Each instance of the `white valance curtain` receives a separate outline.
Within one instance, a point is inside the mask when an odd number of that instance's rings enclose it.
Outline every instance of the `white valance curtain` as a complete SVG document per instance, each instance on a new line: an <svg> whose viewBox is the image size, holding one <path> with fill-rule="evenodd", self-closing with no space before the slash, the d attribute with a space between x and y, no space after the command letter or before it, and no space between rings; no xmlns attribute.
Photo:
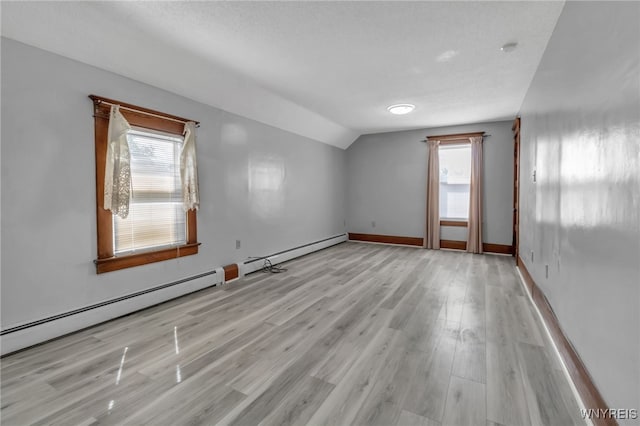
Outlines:
<svg viewBox="0 0 640 426"><path fill-rule="evenodd" d="M104 209L109 210L114 214L124 219L128 217L131 192L130 152L126 133L131 130L131 126L119 111L119 105L111 105L107 141L107 150L105 170L104 197ZM197 171L195 122L186 122L184 129L184 141L180 157L180 171L184 210L199 209L199 197Z"/></svg>
<svg viewBox="0 0 640 426"><path fill-rule="evenodd" d="M439 205L439 176L440 172L439 161L439 149L440 141L436 140L428 140L428 166L427 189L427 210L426 231L424 248L436 249L440 249L440 228Z"/></svg>
<svg viewBox="0 0 640 426"><path fill-rule="evenodd" d="M124 219L128 216L131 187L130 158L129 146L127 139L127 133L131 128L128 122L120 112L118 105L112 105L110 111L107 141L107 150L105 171L104 194L104 210L112 210L112 213Z"/></svg>
<svg viewBox="0 0 640 426"><path fill-rule="evenodd" d="M474 253L483 253L482 240L482 176L483 154L483 137L470 137L471 149L471 162L470 195L467 243L467 252Z"/></svg>
<svg viewBox="0 0 640 426"><path fill-rule="evenodd" d="M195 130L196 126L195 122L187 122L185 125L183 146L181 151L180 164L180 171L183 199L183 207L185 211L199 208L199 198L198 181L196 151L196 139Z"/></svg>

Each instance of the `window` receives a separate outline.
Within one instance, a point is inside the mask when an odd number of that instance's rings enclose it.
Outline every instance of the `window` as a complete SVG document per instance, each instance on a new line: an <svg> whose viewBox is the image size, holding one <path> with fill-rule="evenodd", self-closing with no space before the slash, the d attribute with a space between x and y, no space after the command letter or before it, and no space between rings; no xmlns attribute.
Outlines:
<svg viewBox="0 0 640 426"><path fill-rule="evenodd" d="M471 146L468 144L452 144L439 146L440 185L440 193L439 197L440 215L441 219L449 219L463 221L467 221L469 214L470 186L471 164Z"/></svg>
<svg viewBox="0 0 640 426"><path fill-rule="evenodd" d="M181 245L186 243L186 218L182 206L181 188L179 164L180 154L183 138L167 134L160 134L136 129L128 132L127 136L130 152L131 188L131 197L128 216L125 220L113 214L113 230L114 254L119 255L152 250L157 248Z"/></svg>
<svg viewBox="0 0 640 426"><path fill-rule="evenodd" d="M186 119L91 95L94 102L95 136L98 249L96 264L98 274L102 273L198 253L196 210L184 211L180 167L180 156L184 140L183 133ZM126 136L129 147L131 185L128 215L124 219L104 209L104 189L110 107L115 104L120 105L120 111L131 127Z"/></svg>

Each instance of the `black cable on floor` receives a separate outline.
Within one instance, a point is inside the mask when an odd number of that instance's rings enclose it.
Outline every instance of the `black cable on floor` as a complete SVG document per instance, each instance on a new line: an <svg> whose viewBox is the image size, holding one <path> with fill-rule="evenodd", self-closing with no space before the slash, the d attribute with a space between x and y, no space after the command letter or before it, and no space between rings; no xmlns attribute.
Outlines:
<svg viewBox="0 0 640 426"><path fill-rule="evenodd" d="M277 265L273 265L269 259L265 259L264 262L262 270L263 272L276 273L280 273L285 272L288 270L285 268L283 268Z"/></svg>
<svg viewBox="0 0 640 426"><path fill-rule="evenodd" d="M258 260L260 259L264 259L263 267L261 268L262 272L275 273L280 273L285 272L288 270L285 268L283 268L278 265L273 265L271 261L266 257L258 257L250 256L249 259L254 259Z"/></svg>

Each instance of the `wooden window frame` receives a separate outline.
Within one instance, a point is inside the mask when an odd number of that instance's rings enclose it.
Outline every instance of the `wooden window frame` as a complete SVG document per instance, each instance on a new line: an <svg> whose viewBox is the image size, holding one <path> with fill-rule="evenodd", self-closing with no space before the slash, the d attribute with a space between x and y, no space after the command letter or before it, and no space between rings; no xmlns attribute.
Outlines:
<svg viewBox="0 0 640 426"><path fill-rule="evenodd" d="M106 161L108 128L111 105L120 105L120 111L127 121L133 126L183 136L184 124L192 120L179 117L94 95L89 95L94 104L95 136L96 192L97 244L96 270L98 274L166 260L197 254L200 243L197 240L197 221L196 210L192 209L185 213L187 226L186 241L183 245L138 253L118 256L114 255L113 230L113 219L111 211L104 210L104 177Z"/></svg>
<svg viewBox="0 0 640 426"><path fill-rule="evenodd" d="M468 221L466 220L444 219L446 220L440 220L440 226L463 227L467 227L468 225Z"/></svg>
<svg viewBox="0 0 640 426"><path fill-rule="evenodd" d="M484 137L486 132L475 132L473 133L464 133L447 135L427 136L425 140L438 140L442 144L453 144L470 143L469 137Z"/></svg>

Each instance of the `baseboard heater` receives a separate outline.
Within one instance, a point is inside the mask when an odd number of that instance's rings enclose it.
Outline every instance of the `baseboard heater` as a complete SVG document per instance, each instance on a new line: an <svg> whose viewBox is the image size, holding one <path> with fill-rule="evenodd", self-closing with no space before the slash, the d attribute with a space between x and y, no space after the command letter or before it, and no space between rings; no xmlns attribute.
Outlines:
<svg viewBox="0 0 640 426"><path fill-rule="evenodd" d="M98 308L129 299L177 285L196 279L215 274L215 270L194 276L182 279L155 287L106 301L91 305L71 311L56 315L10 328L0 331L0 336L15 332L39 325L48 322L74 315L90 310Z"/></svg>
<svg viewBox="0 0 640 426"><path fill-rule="evenodd" d="M320 240L293 248L260 257L252 258L242 263L240 266L242 276L262 269L265 260L269 260L274 265L332 246L347 241L347 234L340 234L335 236Z"/></svg>
<svg viewBox="0 0 640 426"><path fill-rule="evenodd" d="M112 299L41 319L14 326L0 331L1 343L0 347L2 356L109 321L203 289L225 282L223 267L213 270ZM261 260L268 259L273 262L283 262L348 240L345 234L335 236L259 258L249 260L240 265L241 276L262 268Z"/></svg>
<svg viewBox="0 0 640 426"><path fill-rule="evenodd" d="M8 328L0 331L1 341L1 356L69 334L123 316L139 311L175 298L219 284L223 278L217 269L168 283L66 312ZM215 276L215 280L211 282L211 276Z"/></svg>

